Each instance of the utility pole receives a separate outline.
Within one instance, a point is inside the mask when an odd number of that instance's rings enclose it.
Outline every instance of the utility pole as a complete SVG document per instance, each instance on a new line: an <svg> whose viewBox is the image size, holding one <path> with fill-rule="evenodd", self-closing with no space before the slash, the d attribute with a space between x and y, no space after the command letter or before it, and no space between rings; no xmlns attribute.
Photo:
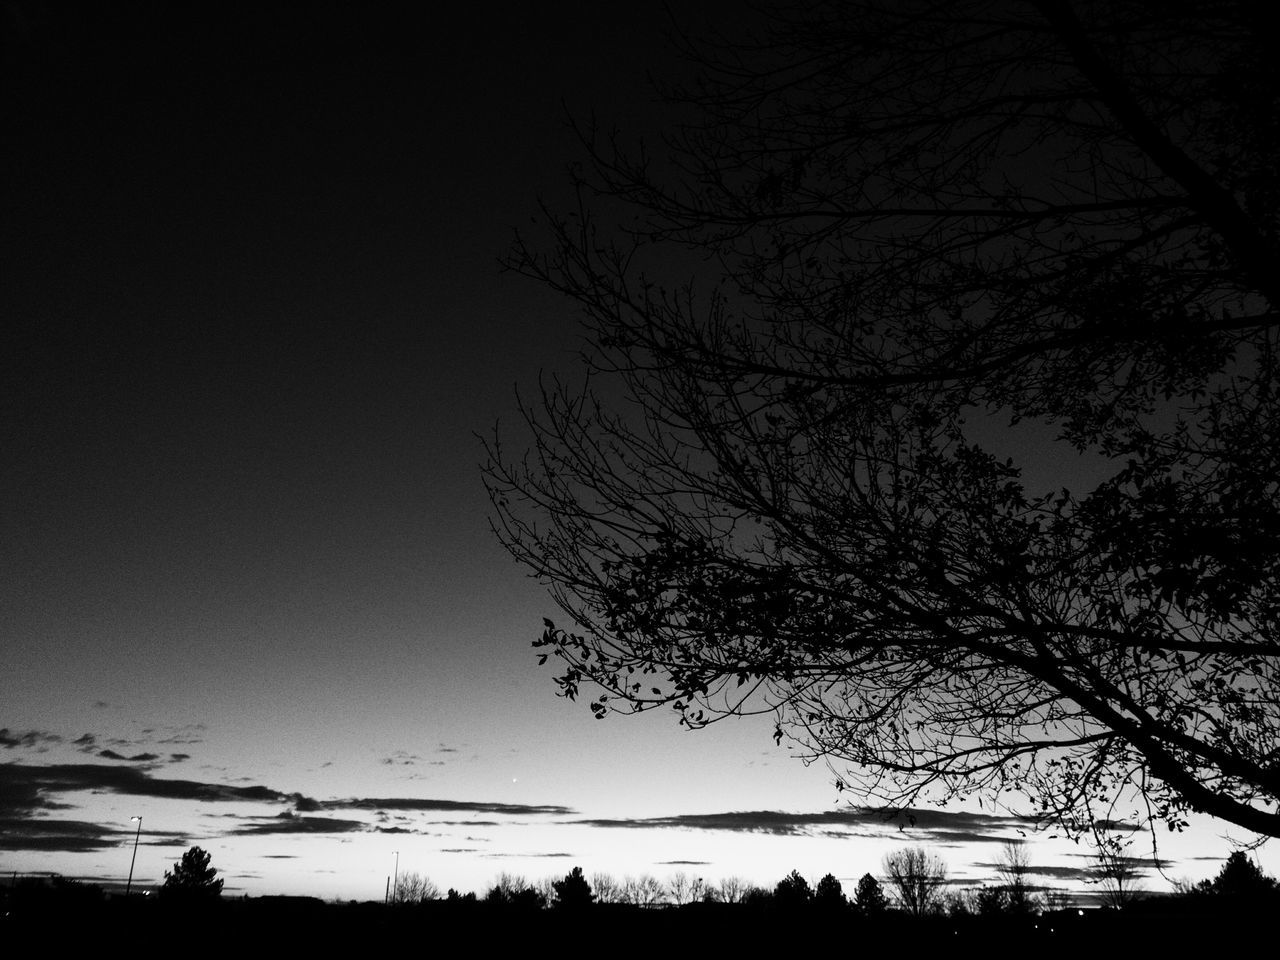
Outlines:
<svg viewBox="0 0 1280 960"><path fill-rule="evenodd" d="M126 887L126 898L130 895L132 879L136 857L138 843L142 822L142 816L135 816L130 819L137 821L138 825L135 836L135 840L128 879Z"/></svg>

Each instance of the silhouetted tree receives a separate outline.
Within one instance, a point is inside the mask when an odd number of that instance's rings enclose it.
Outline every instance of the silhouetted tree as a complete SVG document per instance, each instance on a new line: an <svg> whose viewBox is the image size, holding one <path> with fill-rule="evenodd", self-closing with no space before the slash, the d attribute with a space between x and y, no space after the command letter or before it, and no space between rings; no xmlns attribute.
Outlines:
<svg viewBox="0 0 1280 960"><path fill-rule="evenodd" d="M1258 899L1274 895L1280 889L1275 878L1268 876L1243 850L1236 850L1229 855L1215 878L1203 881L1195 887L1195 892L1226 897Z"/></svg>
<svg viewBox="0 0 1280 960"><path fill-rule="evenodd" d="M594 894L580 867L574 867L563 879L553 884L555 896L554 906L566 909L578 909L590 906L594 899Z"/></svg>
<svg viewBox="0 0 1280 960"><path fill-rule="evenodd" d="M536 889L541 896L544 904L551 904L555 902L555 885L558 881L556 877L552 876L546 876L537 882Z"/></svg>
<svg viewBox="0 0 1280 960"><path fill-rule="evenodd" d="M1029 883L1030 859L1025 842L1020 840L1007 841L1003 846L997 869L1003 881L1004 911L1013 914L1029 914L1038 912L1040 905Z"/></svg>
<svg viewBox="0 0 1280 960"><path fill-rule="evenodd" d="M527 906L533 898L541 902L542 896L537 889L531 886L524 877L502 872L484 896L484 902L494 905L515 905L518 901Z"/></svg>
<svg viewBox="0 0 1280 960"><path fill-rule="evenodd" d="M949 918L959 919L971 916L975 911L976 896L973 891L954 891L947 894L942 908Z"/></svg>
<svg viewBox="0 0 1280 960"><path fill-rule="evenodd" d="M984 918L1004 915L1009 912L1009 894L1006 886L985 884L967 893L964 898L968 912Z"/></svg>
<svg viewBox="0 0 1280 960"><path fill-rule="evenodd" d="M1051 912L1069 909L1074 905L1074 897L1069 893L1061 888L1051 887L1042 891L1040 896L1042 908L1045 912Z"/></svg>
<svg viewBox="0 0 1280 960"><path fill-rule="evenodd" d="M438 887L433 881L417 872L407 871L398 875L393 893L392 899L394 903L417 904L435 900L441 896Z"/></svg>
<svg viewBox="0 0 1280 960"><path fill-rule="evenodd" d="M703 882L700 878L695 878L682 871L678 871L670 879L667 885L667 889L672 903L679 906L696 901L702 896Z"/></svg>
<svg viewBox="0 0 1280 960"><path fill-rule="evenodd" d="M211 855L198 846L193 846L185 852L172 870L165 871L161 894L167 898L196 900L218 898L222 892L223 879L217 877L218 870L210 866Z"/></svg>
<svg viewBox="0 0 1280 960"><path fill-rule="evenodd" d="M774 893L764 888L756 886L749 886L743 893L739 903L753 910L766 909L774 905Z"/></svg>
<svg viewBox="0 0 1280 960"><path fill-rule="evenodd" d="M1100 889L1102 903L1114 909L1121 909L1133 903L1142 896L1141 872L1136 861L1125 853L1128 842L1099 831L1094 838L1095 851L1092 860L1090 882L1097 883Z"/></svg>
<svg viewBox="0 0 1280 960"><path fill-rule="evenodd" d="M739 903L748 888L748 884L743 878L736 876L730 876L721 879L717 887L717 899L721 902L731 904Z"/></svg>
<svg viewBox="0 0 1280 960"><path fill-rule="evenodd" d="M661 903L664 892L664 888L661 882L651 875L646 874L638 877L626 877L623 883L622 897L623 901L632 905L642 907L652 907Z"/></svg>
<svg viewBox="0 0 1280 960"><path fill-rule="evenodd" d="M610 874L599 872L593 874L589 881L595 895L597 903L614 903L625 902L623 885Z"/></svg>
<svg viewBox="0 0 1280 960"><path fill-rule="evenodd" d="M886 855L883 862L885 873L900 908L914 917L920 917L940 912L945 904L947 869L941 858L919 847L900 849Z"/></svg>
<svg viewBox="0 0 1280 960"><path fill-rule="evenodd" d="M930 796L1024 788L1044 815L1087 830L1089 802L1138 790L1173 827L1193 808L1266 835L1279 835L1280 637L1280 393L1277 389L1280 80L1263 4L872 1L787 4L745 24L756 36L713 46L692 41L707 75L679 102L702 115L672 135L668 164L588 127L576 213L546 212L547 242L518 241L510 265L569 297L591 337L586 386L548 382L525 408L533 449L509 458L494 440L486 475L499 535L512 554L551 586L570 627L548 623L536 646L560 661L559 686L571 698L593 683L596 715L671 705L688 726L775 704L782 735L850 770L845 784L897 806Z"/></svg>
<svg viewBox="0 0 1280 960"><path fill-rule="evenodd" d="M860 879L855 889L854 904L858 911L865 916L874 917L883 914L888 908L888 899L879 881L871 873L866 873Z"/></svg>
<svg viewBox="0 0 1280 960"><path fill-rule="evenodd" d="M812 897L812 890L806 879L796 870L792 870L789 874L776 884L773 894L773 900L777 906L785 908L797 908L806 905Z"/></svg>
<svg viewBox="0 0 1280 960"><path fill-rule="evenodd" d="M840 881L833 875L829 873L821 878L814 889L813 901L816 906L828 911L843 908L846 904L846 898Z"/></svg>

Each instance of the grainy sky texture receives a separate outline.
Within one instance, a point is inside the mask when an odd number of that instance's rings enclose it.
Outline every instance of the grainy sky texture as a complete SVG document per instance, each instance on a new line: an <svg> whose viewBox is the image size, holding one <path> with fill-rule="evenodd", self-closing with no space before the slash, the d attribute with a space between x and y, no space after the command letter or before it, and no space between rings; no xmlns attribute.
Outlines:
<svg viewBox="0 0 1280 960"><path fill-rule="evenodd" d="M502 870L535 878L569 871L740 876L770 885L795 866L812 879L829 871L851 883L904 841L938 846L960 878L982 879L1019 820L974 809L923 815L907 830L841 804L826 769L804 767L772 743L768 719L731 722L688 735L667 716L600 721L561 699L528 645L553 607L490 537L476 435L515 418L515 384L574 369L575 317L545 291L499 271L497 261L540 197L563 202L563 166L577 154L563 119L593 110L631 132L655 131L665 120L645 77L679 71L658 4L511 5L446 16L340 3L68 5L11 2L2 7L5 42L0 392L0 870L124 880L136 816L144 816L135 882L151 885L194 842L210 850L231 891L380 899L394 859L446 886L480 890ZM1170 876L1209 876L1230 848L1212 825L1169 843ZM1076 885L1088 851L1042 838L1033 857L1045 883Z"/></svg>

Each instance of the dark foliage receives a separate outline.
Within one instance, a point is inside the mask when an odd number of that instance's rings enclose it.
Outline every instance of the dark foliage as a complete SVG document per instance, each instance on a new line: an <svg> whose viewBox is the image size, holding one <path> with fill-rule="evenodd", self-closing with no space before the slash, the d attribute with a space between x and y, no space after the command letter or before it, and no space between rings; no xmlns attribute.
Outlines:
<svg viewBox="0 0 1280 960"><path fill-rule="evenodd" d="M217 877L218 870L210 866L211 855L198 846L193 846L183 854L180 860L171 871L166 870L160 893L167 899L204 900L220 897L224 881Z"/></svg>
<svg viewBox="0 0 1280 960"><path fill-rule="evenodd" d="M808 904L813 895L810 885L804 877L794 870L776 884L773 894L773 901L776 906L785 909L794 909L802 907Z"/></svg>
<svg viewBox="0 0 1280 960"><path fill-rule="evenodd" d="M841 883L834 875L828 873L819 880L814 890L813 902L816 907L828 911L838 910L846 906L847 902Z"/></svg>
<svg viewBox="0 0 1280 960"><path fill-rule="evenodd" d="M1193 889L1197 894L1228 898L1256 899L1274 898L1280 889L1276 879L1268 875L1243 851L1238 850L1231 853L1214 879L1203 881Z"/></svg>
<svg viewBox="0 0 1280 960"><path fill-rule="evenodd" d="M871 873L866 873L860 878L855 891L854 904L860 914L869 918L874 918L883 915L888 909L888 899L879 881Z"/></svg>
<svg viewBox="0 0 1280 960"><path fill-rule="evenodd" d="M580 867L575 867L563 879L553 883L554 897L554 907L568 909L580 909L590 906L594 900L594 894Z"/></svg>
<svg viewBox="0 0 1280 960"><path fill-rule="evenodd" d="M547 214L545 239L520 241L510 264L568 297L588 325L587 386L547 383L526 407L532 450L511 458L495 443L487 473L498 533L512 554L552 587L570 625L548 624L536 647L560 662L560 691L573 698L591 684L596 715L671 705L691 727L750 710L778 709L779 732L847 771L842 783L893 805L958 794L1025 792L1040 812L1084 833L1101 805L1130 793L1175 829L1196 809L1265 835L1279 835L1280 673L1280 392L1278 386L1280 75L1263 4L895 2L779 3L728 42L688 41L706 76L677 99L691 122L671 134L667 158L587 127L577 211Z"/></svg>

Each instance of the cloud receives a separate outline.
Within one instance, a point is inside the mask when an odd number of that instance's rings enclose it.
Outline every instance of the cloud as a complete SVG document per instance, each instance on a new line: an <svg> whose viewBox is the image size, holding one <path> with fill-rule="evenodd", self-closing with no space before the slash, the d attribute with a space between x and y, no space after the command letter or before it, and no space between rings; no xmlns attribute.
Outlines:
<svg viewBox="0 0 1280 960"><path fill-rule="evenodd" d="M706 814L687 814L662 817L631 819L587 819L570 821L575 824L605 828L641 829L686 829L770 834L781 836L823 835L838 837L853 835L876 836L893 836L910 829L913 833L926 832L931 842L945 844L969 842L995 842L1008 840L1008 831L1029 826L1034 821L1024 818L957 811L919 810L886 811L880 808L850 807L815 813L798 813L779 811L741 811Z"/></svg>
<svg viewBox="0 0 1280 960"><path fill-rule="evenodd" d="M195 734L183 732L173 734L155 741L157 744L174 745L189 745L204 743L204 738ZM197 725L200 729L204 729L203 725Z"/></svg>
<svg viewBox="0 0 1280 960"><path fill-rule="evenodd" d="M532 805L488 802L458 801L418 798L355 798L342 800L320 801L320 807L326 809L365 809L422 812L469 812L516 816L548 815L559 816L573 815L576 811L571 808L557 805Z"/></svg>
<svg viewBox="0 0 1280 960"><path fill-rule="evenodd" d="M569 858L576 858L576 854L565 852L535 853L501 852L488 852L480 854L483 857L489 859L526 858L554 858L558 859Z"/></svg>
<svg viewBox="0 0 1280 960"><path fill-rule="evenodd" d="M302 834L335 834L367 831L371 829L371 825L363 821L323 817L308 817L289 816L285 817L263 818L230 831L230 835L245 836L256 836Z"/></svg>
<svg viewBox="0 0 1280 960"><path fill-rule="evenodd" d="M379 763L383 765L403 765L412 766L424 759L417 755L401 750L397 750L392 752L389 756L380 759Z"/></svg>
<svg viewBox="0 0 1280 960"><path fill-rule="evenodd" d="M1167 868L1179 861L1165 858L1135 857L1121 855L1114 858L1117 864L1136 870L1158 870ZM1093 861L1089 869L1096 875L1098 871L1097 866L1097 858L1095 854L1073 853L1067 855L1075 858Z"/></svg>
<svg viewBox="0 0 1280 960"><path fill-rule="evenodd" d="M42 753L51 745L55 745L63 742L63 737L47 731L30 730L23 732L0 727L0 747L7 749L35 749Z"/></svg>
<svg viewBox="0 0 1280 960"><path fill-rule="evenodd" d="M572 808L558 805L538 805L475 801L460 801L413 797L345 798L325 800L299 797L295 807L300 811L309 812L351 810L367 810L381 812L419 813L428 812L487 814L509 816L568 816L577 812ZM478 821L471 819L463 821L441 821L437 822L471 825L497 825L496 821Z"/></svg>
<svg viewBox="0 0 1280 960"><path fill-rule="evenodd" d="M15 818L0 818L0 850L84 853L117 846L125 831L116 830L97 823L75 820L53 820L19 817Z"/></svg>
<svg viewBox="0 0 1280 960"><path fill-rule="evenodd" d="M122 755L111 749L105 749L98 752L98 756L104 758L118 761L141 762L151 762L160 758L157 754L146 752L127 757Z"/></svg>
<svg viewBox="0 0 1280 960"><path fill-rule="evenodd" d="M169 756L169 762L176 763L190 759L190 755L185 753L171 753Z"/></svg>
<svg viewBox="0 0 1280 960"><path fill-rule="evenodd" d="M710 865L711 861L689 860L671 860L656 862L660 866L697 866Z"/></svg>
<svg viewBox="0 0 1280 960"><path fill-rule="evenodd" d="M1051 865L1047 866L1033 866L1026 868L1025 873L1030 876L1044 877L1060 880L1084 880L1096 878L1096 871L1092 868L1061 865ZM998 872L1006 867L1003 863L992 861L976 861L972 866Z"/></svg>
<svg viewBox="0 0 1280 960"><path fill-rule="evenodd" d="M119 846L133 840L134 830L87 821L45 818L20 811L18 816L8 815L0 816L0 850L78 853L86 853ZM185 846L185 835L172 832L151 832L143 843L153 846L173 846L177 837ZM47 809L58 804L44 804L37 802L27 809Z"/></svg>
<svg viewBox="0 0 1280 960"><path fill-rule="evenodd" d="M92 764L64 764L43 766L16 764L0 765L0 799L5 798L10 790L41 794L45 791L66 792L95 790L135 796L146 796L165 799L209 801L256 801L295 802L299 796L284 793L261 785L241 786L207 783L189 780L153 778L147 771L134 767Z"/></svg>
<svg viewBox="0 0 1280 960"><path fill-rule="evenodd" d="M571 815L574 809L563 806L458 801L408 797L366 798L319 800L296 793L288 793L260 784L227 784L158 777L145 767L95 763L41 765L13 763L0 765L0 849L28 849L85 852L116 844L122 834L113 828L81 822L37 819L37 814L67 807L60 794L94 792L203 803L244 802L287 804L286 810L274 817L245 818L232 814L239 823L228 831L229 835L250 836L374 833L397 835L422 833L413 825L381 825L369 822L368 812L400 814L394 818L403 823L407 815L438 812L510 816ZM154 753L126 757L106 748L98 754L111 760L141 762L159 759ZM463 826L499 825L496 819L452 821ZM168 843L160 839L177 835L149 831L148 843ZM339 815L344 811L365 812L365 819Z"/></svg>

